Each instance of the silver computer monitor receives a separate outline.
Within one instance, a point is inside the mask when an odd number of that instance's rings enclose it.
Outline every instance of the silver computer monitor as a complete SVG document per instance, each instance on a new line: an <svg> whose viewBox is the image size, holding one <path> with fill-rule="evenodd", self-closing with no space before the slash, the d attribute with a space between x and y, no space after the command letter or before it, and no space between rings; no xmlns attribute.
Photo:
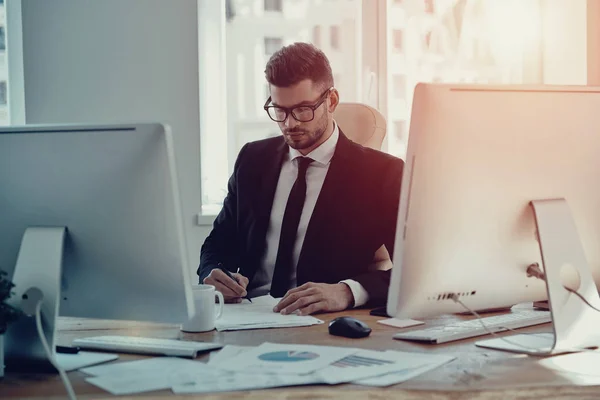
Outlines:
<svg viewBox="0 0 600 400"><path fill-rule="evenodd" d="M457 294L465 305L478 310L509 306L522 302L547 299L547 289L544 281L527 275L527 267L535 263L543 267L535 220L530 202L534 200L564 198L569 208L592 274L597 285L600 277L600 94L599 88L575 87L482 86L419 84L415 90L405 171L403 176L392 274L387 307L389 314L398 317L424 317L466 311L464 307L453 300L450 294ZM566 269L565 282L579 279ZM548 233L560 242L561 228Z"/></svg>
<svg viewBox="0 0 600 400"><path fill-rule="evenodd" d="M181 210L176 174L172 139L169 128L161 124L102 125L47 125L0 128L0 268L12 275L15 285L13 303L27 307L23 296L29 288L39 288L43 294L42 310L49 342L52 338L54 315L108 319L137 320L177 323L184 322L193 311ZM13 349L24 346L11 345L10 340L35 332L9 335L7 346Z"/></svg>

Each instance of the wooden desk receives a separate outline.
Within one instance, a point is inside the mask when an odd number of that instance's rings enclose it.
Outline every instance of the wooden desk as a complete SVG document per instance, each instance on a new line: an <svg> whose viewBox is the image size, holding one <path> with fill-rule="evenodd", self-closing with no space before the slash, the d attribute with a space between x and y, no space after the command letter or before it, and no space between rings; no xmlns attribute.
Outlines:
<svg viewBox="0 0 600 400"><path fill-rule="evenodd" d="M427 345L395 340L391 337L398 329L375 323L382 318L369 316L367 310L354 310L348 312L318 316L327 322L340 315L352 315L366 322L374 331L366 339L348 339L328 335L326 324L311 327L223 332L216 331L199 334L181 333L177 326L128 322L61 318L59 325L59 344L68 345L74 338L107 334L126 335L208 341L218 341L225 344L258 345L264 342L290 343L358 347L377 350L389 349L407 351L452 354L458 358L454 361L402 384L387 388L373 388L349 384L334 386L309 386L191 396L186 398L221 399L262 399L267 398L290 399L382 399L386 398L430 400L495 399L525 398L550 399L600 398L600 387L580 387L570 386L569 382L551 371L538 366L535 358L479 348L474 345L475 339L469 339L442 345ZM20 375L8 374L0 383L0 399L23 398L30 399L65 398L66 394L58 375ZM78 398L116 398L85 381L86 375L80 372L71 372L69 376ZM155 399L173 396L172 392L164 390L134 396ZM549 332L550 324L524 329L523 332ZM434 324L446 323L458 317L449 316L430 321ZM138 359L144 357L135 355L122 355L119 361Z"/></svg>

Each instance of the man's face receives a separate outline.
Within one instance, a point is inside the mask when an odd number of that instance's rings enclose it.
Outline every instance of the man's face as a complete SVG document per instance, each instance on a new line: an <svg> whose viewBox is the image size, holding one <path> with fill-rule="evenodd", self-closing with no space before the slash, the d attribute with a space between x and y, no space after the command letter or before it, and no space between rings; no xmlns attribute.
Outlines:
<svg viewBox="0 0 600 400"><path fill-rule="evenodd" d="M299 121L290 113L285 121L278 123L287 144L294 149L300 150L303 154L307 154L326 140L325 133L333 116L329 111L330 104L329 99L330 90L324 95L324 88L320 85L314 85L312 81L308 79L302 81L295 85L288 87L284 87L270 86L272 105L290 109L305 106L313 106L325 99L319 107L314 110L314 117L311 121L305 122ZM302 114L309 110L305 108L295 110L304 110Z"/></svg>

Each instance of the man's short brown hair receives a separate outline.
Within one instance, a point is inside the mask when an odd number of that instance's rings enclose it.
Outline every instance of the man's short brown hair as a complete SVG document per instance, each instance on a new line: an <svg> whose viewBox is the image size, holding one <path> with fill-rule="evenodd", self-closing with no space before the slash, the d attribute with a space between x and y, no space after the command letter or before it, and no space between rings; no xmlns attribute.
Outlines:
<svg viewBox="0 0 600 400"><path fill-rule="evenodd" d="M265 74L267 81L272 85L279 87L289 87L309 78L315 84L319 85L326 89L334 85L332 71L329 61L324 53L312 44L298 42L282 48L273 54L266 65Z"/></svg>

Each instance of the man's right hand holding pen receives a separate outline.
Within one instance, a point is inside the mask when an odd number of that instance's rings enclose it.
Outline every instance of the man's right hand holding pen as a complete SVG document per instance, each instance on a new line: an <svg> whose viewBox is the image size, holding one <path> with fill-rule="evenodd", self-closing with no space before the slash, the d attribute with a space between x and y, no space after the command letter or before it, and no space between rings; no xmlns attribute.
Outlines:
<svg viewBox="0 0 600 400"><path fill-rule="evenodd" d="M248 278L237 272L235 273L231 273L223 267L213 269L209 275L203 280L203 283L215 286L216 290L220 291L224 296L226 303L240 303L247 295L246 289L249 282Z"/></svg>

